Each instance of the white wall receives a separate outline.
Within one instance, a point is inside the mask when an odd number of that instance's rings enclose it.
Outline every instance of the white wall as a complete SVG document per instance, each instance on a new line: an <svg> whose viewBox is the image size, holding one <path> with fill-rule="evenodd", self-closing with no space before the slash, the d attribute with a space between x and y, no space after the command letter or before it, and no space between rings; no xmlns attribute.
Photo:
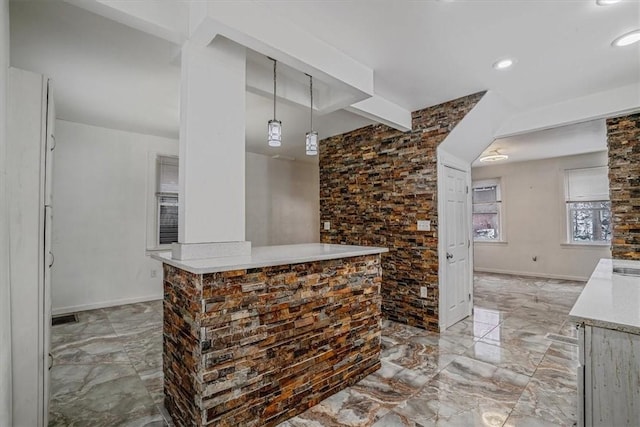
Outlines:
<svg viewBox="0 0 640 427"><path fill-rule="evenodd" d="M58 120L56 124L56 145L53 175L53 251L56 259L52 271L52 303L54 313L65 312L162 298L161 264L146 256L149 195L155 194L155 174L148 169L156 163L148 160L155 157L156 153L178 155L178 144L176 140L115 130ZM157 277L150 277L153 269Z"/></svg>
<svg viewBox="0 0 640 427"><path fill-rule="evenodd" d="M317 164L275 159L260 154L246 153L246 238L256 246L319 242L320 221L319 216L319 169Z"/></svg>
<svg viewBox="0 0 640 427"><path fill-rule="evenodd" d="M155 160L157 155L178 155L178 144L176 140L103 128L65 121L57 120L53 183L54 212L53 243L55 262L52 273L52 301L54 314L162 298L161 265L146 255L146 249L154 249L155 184ZM246 153L246 237L255 246L319 241L319 172L316 164L276 160L264 155ZM157 277L150 277L153 269Z"/></svg>
<svg viewBox="0 0 640 427"><path fill-rule="evenodd" d="M564 170L567 169L607 165L607 152L594 153L525 162L517 162L472 169L472 180L500 178L503 204L503 228L507 243L474 243L474 265L476 271L481 271L583 280L589 277L600 258L611 258L609 246L594 246L566 245L566 209L564 197ZM537 262L531 259L537 255Z"/></svg>
<svg viewBox="0 0 640 427"><path fill-rule="evenodd" d="M9 64L9 0L0 0L0 133L0 426L12 426L11 371L12 367L11 360L11 319L9 269L9 245L8 208L6 182L6 127L7 107L6 103L7 95L7 72Z"/></svg>

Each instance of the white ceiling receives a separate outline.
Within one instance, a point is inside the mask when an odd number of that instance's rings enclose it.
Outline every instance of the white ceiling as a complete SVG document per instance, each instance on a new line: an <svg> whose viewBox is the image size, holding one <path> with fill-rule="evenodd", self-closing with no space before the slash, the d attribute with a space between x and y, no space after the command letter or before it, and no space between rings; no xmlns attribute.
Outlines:
<svg viewBox="0 0 640 427"><path fill-rule="evenodd" d="M58 118L100 126L177 138L179 118L179 91L180 65L174 61L180 50L178 46L62 2L55 1L43 2L20 1L10 3L10 50L12 66L46 74L52 79Z"/></svg>
<svg viewBox="0 0 640 427"><path fill-rule="evenodd" d="M640 44L636 44L629 49L613 48L609 45L617 36L640 27L640 1L628 0L609 6L597 6L595 0L479 0L422 1L400 0L366 1L300 1L274 0L267 2L273 9L303 26L318 37L339 48L351 57L375 70L375 89L377 94L412 111L486 89L494 89L516 107L533 107L633 83L640 79ZM496 60L505 57L515 58L517 62L513 69L498 72L491 67Z"/></svg>
<svg viewBox="0 0 640 427"><path fill-rule="evenodd" d="M607 149L606 127L605 120L597 120L530 133L511 137L496 139L479 157L490 154L495 150L510 157L506 160L495 162L481 162L477 159L472 163L472 167L481 167L507 163L536 160L602 151Z"/></svg>
<svg viewBox="0 0 640 427"><path fill-rule="evenodd" d="M494 90L518 109L527 109L614 88L640 81L640 43L620 49L611 47L610 42L621 34L640 27L640 1L627 0L611 6L597 6L594 0L522 0L412 1L408 0L338 1L273 0L265 2L272 10L374 70L375 93L411 111L482 90ZM179 68L179 46L143 33L60 1L36 2L11 2L11 65L47 74L53 78L59 118L131 131L176 137L178 132ZM303 143L308 124L308 109L283 103L278 105L278 117L283 123L284 134L283 147L275 150L265 147L266 122L272 117L271 100L247 92L247 150L304 159ZM342 110L316 118L314 126L322 138L366 125L371 121ZM509 56L518 61L512 69L498 72L490 67L494 60Z"/></svg>

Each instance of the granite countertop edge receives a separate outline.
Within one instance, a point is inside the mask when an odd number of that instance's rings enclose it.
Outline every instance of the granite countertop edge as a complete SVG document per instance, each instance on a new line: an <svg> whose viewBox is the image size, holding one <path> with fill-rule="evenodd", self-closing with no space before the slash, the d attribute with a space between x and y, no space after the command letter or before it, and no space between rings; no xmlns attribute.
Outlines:
<svg viewBox="0 0 640 427"><path fill-rule="evenodd" d="M197 274L204 274L275 266L354 257L378 254L388 252L388 248L380 247L315 243L313 244L305 244L270 246L253 247L251 255L189 260L176 260L171 258L171 252L160 252L149 255L151 258L175 267Z"/></svg>
<svg viewBox="0 0 640 427"><path fill-rule="evenodd" d="M601 259L568 316L570 321L587 325L636 334L640 334L640 277L626 276L613 273L613 266L640 268L640 261L630 260L623 260Z"/></svg>

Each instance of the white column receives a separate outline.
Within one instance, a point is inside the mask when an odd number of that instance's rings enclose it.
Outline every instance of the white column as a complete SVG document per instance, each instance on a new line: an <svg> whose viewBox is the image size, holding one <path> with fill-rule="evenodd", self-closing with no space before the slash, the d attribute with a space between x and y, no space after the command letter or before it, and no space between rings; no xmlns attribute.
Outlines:
<svg viewBox="0 0 640 427"><path fill-rule="evenodd" d="M211 44L205 47L189 42L182 49L180 146L179 150L180 182L179 243L174 245L173 256L178 259L184 259L247 254L250 250L250 242L245 242L245 111L246 53L245 48L227 39L218 36Z"/></svg>
<svg viewBox="0 0 640 427"><path fill-rule="evenodd" d="M12 416L12 362L11 355L12 351L11 334L12 323L11 314L10 272L9 267L10 263L9 207L9 203L7 191L7 176L6 172L7 164L6 156L7 140L6 128L7 124L7 74L9 63L9 0L0 0L0 136L0 425L5 426L13 425Z"/></svg>

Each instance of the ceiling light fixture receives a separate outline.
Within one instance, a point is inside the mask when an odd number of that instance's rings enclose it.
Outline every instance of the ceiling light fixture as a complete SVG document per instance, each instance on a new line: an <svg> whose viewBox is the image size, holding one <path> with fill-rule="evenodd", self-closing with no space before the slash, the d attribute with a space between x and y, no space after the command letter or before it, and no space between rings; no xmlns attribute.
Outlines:
<svg viewBox="0 0 640 427"><path fill-rule="evenodd" d="M611 5L617 3L621 1L622 0L596 0L596 3L601 6Z"/></svg>
<svg viewBox="0 0 640 427"><path fill-rule="evenodd" d="M277 60L270 58L273 62L273 88L274 86L273 95L273 119L268 121L268 142L269 146L274 147L280 147L282 138L282 125L280 121L276 119L276 80Z"/></svg>
<svg viewBox="0 0 640 427"><path fill-rule="evenodd" d="M318 154L318 132L313 130L313 80L312 76L307 74L310 80L310 131L306 133L306 155L314 156Z"/></svg>
<svg viewBox="0 0 640 427"><path fill-rule="evenodd" d="M493 68L497 70L503 70L511 67L515 62L514 60L509 58L505 58L497 61L493 64Z"/></svg>
<svg viewBox="0 0 640 427"><path fill-rule="evenodd" d="M497 149L489 152L489 154L484 156L480 157L480 162L492 162L504 160L508 159L508 155L504 154L501 154Z"/></svg>
<svg viewBox="0 0 640 427"><path fill-rule="evenodd" d="M627 33L617 38L612 42L612 46L619 47L627 46L640 41L640 28Z"/></svg>

